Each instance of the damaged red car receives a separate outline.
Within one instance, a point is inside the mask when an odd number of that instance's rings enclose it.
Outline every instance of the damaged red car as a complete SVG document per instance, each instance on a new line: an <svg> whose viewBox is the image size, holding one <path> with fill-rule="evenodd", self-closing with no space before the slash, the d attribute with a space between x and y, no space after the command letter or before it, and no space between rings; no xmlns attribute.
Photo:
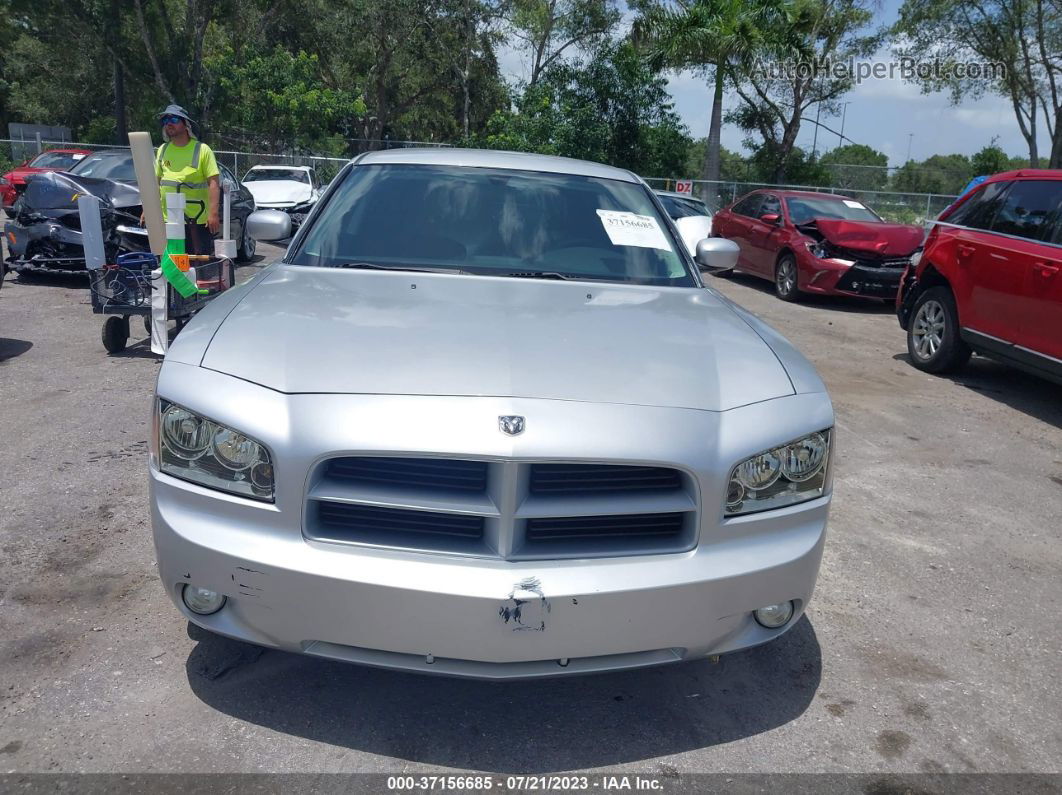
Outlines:
<svg viewBox="0 0 1062 795"><path fill-rule="evenodd" d="M741 249L736 270L772 280L778 297L787 301L798 301L803 293L861 296L892 301L911 256L922 247L924 233L922 227L888 223L861 202L839 195L811 192L767 189L751 192L714 216L713 235L734 240Z"/></svg>
<svg viewBox="0 0 1062 795"><path fill-rule="evenodd" d="M11 207L25 188L27 177L33 174L68 170L93 152L86 149L69 148L48 150L28 159L15 168L0 177L0 202L5 210Z"/></svg>

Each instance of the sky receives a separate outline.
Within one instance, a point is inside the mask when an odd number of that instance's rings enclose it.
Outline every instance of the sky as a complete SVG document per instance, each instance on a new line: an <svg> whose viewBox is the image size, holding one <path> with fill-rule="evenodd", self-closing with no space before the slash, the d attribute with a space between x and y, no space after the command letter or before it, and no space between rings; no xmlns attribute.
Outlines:
<svg viewBox="0 0 1062 795"><path fill-rule="evenodd" d="M947 93L922 94L918 86L906 83L898 76L893 79L866 79L840 100L848 103L844 116L844 135L854 142L867 145L887 155L890 167L906 163L909 150L911 159L921 161L932 155L958 153L970 155L995 141L1008 155L1028 157L1028 147L1020 132L1009 99L993 94L953 106ZM676 111L694 138L707 137L711 100L710 79L689 73L666 75ZM511 79L526 79L528 68L518 52L504 50L498 54L502 71ZM724 125L721 142L726 148L743 153L742 142L745 134L734 125ZM875 24L888 25L895 21L902 0L883 0ZM810 153L814 142L815 124L804 122L796 144ZM838 137L820 129L817 144L820 154L838 145ZM737 106L740 100L730 91L724 97L724 112ZM820 122L839 132L842 119L838 116L834 118L821 117ZM885 48L875 60L892 61L890 53ZM1047 130L1040 130L1041 155Z"/></svg>

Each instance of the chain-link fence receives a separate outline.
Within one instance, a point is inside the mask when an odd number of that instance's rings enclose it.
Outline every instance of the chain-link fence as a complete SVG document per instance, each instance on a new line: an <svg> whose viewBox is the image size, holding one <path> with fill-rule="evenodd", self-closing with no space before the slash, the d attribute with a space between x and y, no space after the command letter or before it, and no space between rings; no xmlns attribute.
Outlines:
<svg viewBox="0 0 1062 795"><path fill-rule="evenodd" d="M794 185L775 185L764 183L721 181L714 182L693 180L693 195L705 198L709 203L721 207L729 204L749 192L760 189L799 190L842 195L867 205L889 222L921 225L935 218L957 198L953 195L897 192L830 187ZM664 190L676 190L677 180L663 178L644 178L653 188Z"/></svg>
<svg viewBox="0 0 1062 795"><path fill-rule="evenodd" d="M293 154L275 154L215 149L215 155L219 163L226 165L238 179L242 179L247 170L256 165L281 165L314 167L322 184L329 182L350 158L319 155L311 153ZM0 175L19 165L31 160L42 153L57 149L78 149L90 152L129 148L122 146L61 141L5 139L0 139ZM451 145L427 142L383 140L374 143L377 149L421 147L447 147ZM363 150L364 141L353 141L354 145Z"/></svg>

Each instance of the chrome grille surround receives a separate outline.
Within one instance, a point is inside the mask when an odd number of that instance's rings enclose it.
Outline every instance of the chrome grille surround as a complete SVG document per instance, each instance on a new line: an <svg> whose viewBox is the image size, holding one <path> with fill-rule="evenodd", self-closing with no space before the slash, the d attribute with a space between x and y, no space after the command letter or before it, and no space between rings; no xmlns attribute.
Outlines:
<svg viewBox="0 0 1062 795"><path fill-rule="evenodd" d="M695 478L680 469L655 465L570 461L514 461L381 455L338 457L321 462L310 476L303 535L312 541L516 560L590 558L673 553L690 550L696 545L698 508ZM405 482L402 473L412 473Z"/></svg>

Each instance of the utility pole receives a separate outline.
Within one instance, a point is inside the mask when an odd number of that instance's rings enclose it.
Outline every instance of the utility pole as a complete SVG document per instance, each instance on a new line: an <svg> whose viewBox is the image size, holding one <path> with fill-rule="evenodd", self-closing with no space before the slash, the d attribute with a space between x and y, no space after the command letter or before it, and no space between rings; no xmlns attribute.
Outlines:
<svg viewBox="0 0 1062 795"><path fill-rule="evenodd" d="M816 160L817 150L817 138L819 127L819 121L821 110L821 101L817 107L815 126L813 141L813 147L812 160Z"/></svg>
<svg viewBox="0 0 1062 795"><path fill-rule="evenodd" d="M842 115L842 122L839 135L839 142L838 146L842 146L844 138L844 130L847 106L848 104L852 104L851 101L843 102Z"/></svg>
<svg viewBox="0 0 1062 795"><path fill-rule="evenodd" d="M911 158L911 149L913 138L913 133L908 133L909 139L906 162L910 162Z"/></svg>

